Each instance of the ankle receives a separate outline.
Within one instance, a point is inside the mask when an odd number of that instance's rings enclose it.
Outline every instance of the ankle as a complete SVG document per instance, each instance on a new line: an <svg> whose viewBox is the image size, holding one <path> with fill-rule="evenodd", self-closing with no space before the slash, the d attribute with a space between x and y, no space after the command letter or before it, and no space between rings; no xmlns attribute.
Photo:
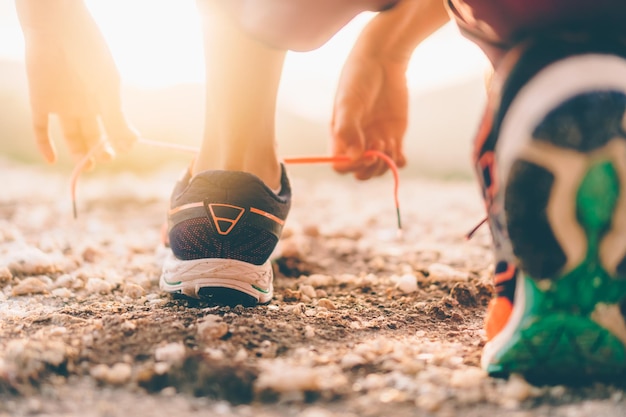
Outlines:
<svg viewBox="0 0 626 417"><path fill-rule="evenodd" d="M213 170L238 171L249 173L255 175L271 189L275 191L279 191L281 187L281 178L282 172L280 164L277 160L269 162L260 158L260 161L251 163L212 163L199 159L195 160L191 167L191 175L193 176L204 171Z"/></svg>

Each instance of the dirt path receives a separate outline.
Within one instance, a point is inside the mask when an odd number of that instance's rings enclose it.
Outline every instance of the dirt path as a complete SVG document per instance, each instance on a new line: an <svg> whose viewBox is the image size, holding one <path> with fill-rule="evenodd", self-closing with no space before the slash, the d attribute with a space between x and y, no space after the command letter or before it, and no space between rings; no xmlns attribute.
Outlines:
<svg viewBox="0 0 626 417"><path fill-rule="evenodd" d="M390 178L364 183L337 177L322 182L294 175L295 203L276 257L276 297L268 307L215 307L174 299L159 292L158 279L163 250L158 243L170 187L178 172L170 169L144 179L130 174L84 178L79 187L79 219L72 219L66 178L50 172L0 161L4 189L0 199L0 415L95 416L303 416L307 417L436 415L441 416L626 416L626 397L622 388L596 384L585 387L536 387L517 377L506 380L487 378L478 367L483 340L482 319L490 294L491 255L488 231L483 228L471 242L462 237L483 215L475 183L404 179L400 188L405 228L403 238L397 238Z"/></svg>

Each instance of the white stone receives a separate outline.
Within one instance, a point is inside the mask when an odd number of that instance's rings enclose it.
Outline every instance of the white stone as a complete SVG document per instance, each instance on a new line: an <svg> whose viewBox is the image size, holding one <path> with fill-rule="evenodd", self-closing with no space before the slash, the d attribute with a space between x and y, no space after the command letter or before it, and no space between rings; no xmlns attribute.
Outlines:
<svg viewBox="0 0 626 417"><path fill-rule="evenodd" d="M40 279L34 277L30 277L22 280L13 288L11 294L14 296L28 295L35 294L42 294L48 292L48 285Z"/></svg>
<svg viewBox="0 0 626 417"><path fill-rule="evenodd" d="M454 370L450 379L450 386L458 388L471 388L480 384L484 381L487 375L484 371L479 368L475 367Z"/></svg>
<svg viewBox="0 0 626 417"><path fill-rule="evenodd" d="M465 281L469 279L469 273L467 272L457 270L453 268L448 265L439 263L434 263L429 266L427 270L429 274L429 280L450 281Z"/></svg>
<svg viewBox="0 0 626 417"><path fill-rule="evenodd" d="M100 278L89 278L85 287L88 292L92 294L106 294L110 293L113 289L113 284L107 281Z"/></svg>
<svg viewBox="0 0 626 417"><path fill-rule="evenodd" d="M123 294L125 296L135 299L141 298L145 293L146 292L144 288L139 285L132 283L128 283L124 285Z"/></svg>
<svg viewBox="0 0 626 417"><path fill-rule="evenodd" d="M304 284L305 285L300 285L299 289L303 295L305 295L311 299L316 298L316 293L315 289L312 285L308 285Z"/></svg>
<svg viewBox="0 0 626 417"><path fill-rule="evenodd" d="M110 367L104 364L100 364L93 367L90 371L90 375L97 380L103 382L113 385L122 385L130 381L132 374L132 369L130 365L126 363L117 363Z"/></svg>
<svg viewBox="0 0 626 417"><path fill-rule="evenodd" d="M176 343L170 343L166 345L160 347L155 350L155 359L160 362L166 362L170 364L178 363L182 362L184 358L186 353L186 349L182 342Z"/></svg>
<svg viewBox="0 0 626 417"><path fill-rule="evenodd" d="M229 329L228 324L222 321L221 317L217 315L208 315L199 322L197 326L197 332L198 336L204 339L219 339L223 337L228 333Z"/></svg>
<svg viewBox="0 0 626 417"><path fill-rule="evenodd" d="M403 293L408 294L418 291L418 285L416 276L412 274L404 274L397 279L396 287Z"/></svg>
<svg viewBox="0 0 626 417"><path fill-rule="evenodd" d="M349 352L343 356L340 363L343 368L352 368L361 365L362 365L367 362L366 361L362 356L355 353Z"/></svg>
<svg viewBox="0 0 626 417"><path fill-rule="evenodd" d="M0 287L5 285L9 283L13 277L13 276L10 270L7 266L0 266Z"/></svg>
<svg viewBox="0 0 626 417"><path fill-rule="evenodd" d="M66 288L56 288L51 291L53 296L58 297L64 299L71 298L73 295L72 291Z"/></svg>

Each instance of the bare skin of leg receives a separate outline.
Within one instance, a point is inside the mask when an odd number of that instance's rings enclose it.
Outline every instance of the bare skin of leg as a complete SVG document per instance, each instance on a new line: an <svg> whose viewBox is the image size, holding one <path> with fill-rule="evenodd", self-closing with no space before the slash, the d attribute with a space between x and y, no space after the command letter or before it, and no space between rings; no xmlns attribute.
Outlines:
<svg viewBox="0 0 626 417"><path fill-rule="evenodd" d="M205 128L200 151L192 167L192 175L208 170L244 171L258 176L266 185L275 190L280 188L280 168L275 137L275 116L277 95L286 51L270 48L243 33L222 11L206 2L207 7L202 12L206 69Z"/></svg>

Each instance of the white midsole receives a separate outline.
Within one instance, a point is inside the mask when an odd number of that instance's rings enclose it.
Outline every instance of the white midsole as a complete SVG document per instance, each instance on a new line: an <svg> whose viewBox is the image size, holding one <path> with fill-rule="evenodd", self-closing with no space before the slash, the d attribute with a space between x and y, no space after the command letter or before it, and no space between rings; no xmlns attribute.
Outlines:
<svg viewBox="0 0 626 417"><path fill-rule="evenodd" d="M209 287L230 288L245 293L257 299L259 303L267 303L273 298L273 271L269 260L261 265L256 265L237 260L216 258L211 258L192 260L181 260L177 258L170 252L164 263L159 287L166 292L180 292L192 298L199 298L199 289Z"/></svg>

